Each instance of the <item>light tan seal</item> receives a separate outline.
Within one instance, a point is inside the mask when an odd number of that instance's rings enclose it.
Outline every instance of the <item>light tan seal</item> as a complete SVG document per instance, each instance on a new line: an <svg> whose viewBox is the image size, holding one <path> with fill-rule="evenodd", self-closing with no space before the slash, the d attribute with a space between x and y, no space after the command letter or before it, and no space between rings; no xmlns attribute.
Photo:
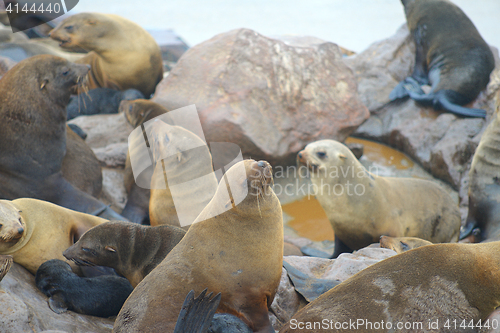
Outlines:
<svg viewBox="0 0 500 333"><path fill-rule="evenodd" d="M0 224L12 225L16 221L20 222L24 230L21 237L8 241L0 241L0 254L7 254L12 255L15 262L21 265L33 274L35 274L39 266L46 261L52 259L59 259L71 263L63 257L62 253L83 235L88 229L103 223L107 220L91 215L78 212L64 208L48 202L34 199L23 198L11 201L0 199ZM71 262L73 268L76 273L80 271L76 265Z"/></svg>
<svg viewBox="0 0 500 333"><path fill-rule="evenodd" d="M469 175L469 209L465 227L462 231L460 238L462 239L470 235L475 228L479 228L478 236L479 240L493 239L500 240L500 149L499 145L500 139L500 120L499 116L500 108L500 95L499 93L496 111L491 122L484 132L474 154Z"/></svg>
<svg viewBox="0 0 500 333"><path fill-rule="evenodd" d="M370 332L406 332L410 333L433 332L477 332L479 328L470 329L471 319L475 325L480 319L482 324L491 312L500 305L500 242L480 244L438 244L421 247L384 260L365 269L325 293L296 313L288 323L281 329L279 333L296 332ZM466 330L459 327L465 323Z"/></svg>
<svg viewBox="0 0 500 333"><path fill-rule="evenodd" d="M115 322L113 332L172 332L186 295L193 289L196 295L206 288L222 295L218 311L235 315L240 318L255 332L274 332L269 321L268 310L273 300L281 277L283 249L283 230L281 206L278 199L271 188L272 176L270 165L264 161L245 160L236 164L230 168L221 181L214 198L199 216L181 241L153 271L136 287L125 303Z"/></svg>
<svg viewBox="0 0 500 333"><path fill-rule="evenodd" d="M147 129L149 142L154 160L156 164L151 181L151 192L149 206L149 214L151 226L166 224L185 227L190 225L213 197L217 189L218 183L213 171L211 154L205 142L192 132L179 126L172 126L156 118ZM188 221L180 221L180 214L186 214L187 210L191 214ZM177 186L173 195L172 186Z"/></svg>
<svg viewBox="0 0 500 333"><path fill-rule="evenodd" d="M380 240L380 248L386 248L394 250L395 252L399 254L412 249L427 245L430 245L434 243L418 238L414 237L396 237L382 236Z"/></svg>
<svg viewBox="0 0 500 333"><path fill-rule="evenodd" d="M462 10L451 2L446 0L402 0L405 10L408 26L416 45L415 65L412 75L396 86L389 96L391 100L403 98L408 96L421 104L468 117L485 117L486 111L479 109L466 108L462 106L474 101L480 92L486 88L495 65L493 54L490 48L480 35L475 26ZM426 95L419 85L432 85L431 91Z"/></svg>
<svg viewBox="0 0 500 333"><path fill-rule="evenodd" d="M90 89L99 88L110 88L119 90L136 89L140 91L147 97L154 93L156 85L163 79L163 68L160 48L152 36L141 27L135 23L117 15L94 13L81 13L69 17L63 21L51 32L50 37L61 42L60 46L65 49L71 49L75 47L82 48L90 52L83 58L76 62L91 65L91 71L88 76Z"/></svg>
<svg viewBox="0 0 500 333"><path fill-rule="evenodd" d="M410 178L380 177L367 171L346 146L334 140L321 140L310 144L297 155L300 164L308 166L312 183L316 188L316 197L325 211L333 228L335 236L335 247L334 258L343 252L356 250L378 242L382 235L397 237L417 237L436 243L456 242L458 238L461 220L457 205L448 194L438 185L429 181Z"/></svg>
<svg viewBox="0 0 500 333"><path fill-rule="evenodd" d="M164 225L155 227L143 226L131 222L115 221L110 222L99 225L89 230L73 245L64 251L63 256L79 265L94 265L111 267L120 275L128 279L133 288L162 261L172 249L176 246L186 233L183 229L168 225Z"/></svg>

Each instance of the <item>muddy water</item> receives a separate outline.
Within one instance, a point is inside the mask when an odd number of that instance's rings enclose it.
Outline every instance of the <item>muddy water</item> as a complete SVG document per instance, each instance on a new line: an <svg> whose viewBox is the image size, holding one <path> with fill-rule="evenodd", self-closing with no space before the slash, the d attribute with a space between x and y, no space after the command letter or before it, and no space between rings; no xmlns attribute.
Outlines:
<svg viewBox="0 0 500 333"><path fill-rule="evenodd" d="M324 211L317 200L313 196L295 198L295 201L279 199L285 202L282 207L285 214L285 225L292 229L298 236L307 238L316 241L333 240L333 231ZM364 154L360 160L365 167L379 176L414 177L432 179L432 177L426 173L406 155L388 146L375 142L349 137L345 143L359 143L364 145Z"/></svg>

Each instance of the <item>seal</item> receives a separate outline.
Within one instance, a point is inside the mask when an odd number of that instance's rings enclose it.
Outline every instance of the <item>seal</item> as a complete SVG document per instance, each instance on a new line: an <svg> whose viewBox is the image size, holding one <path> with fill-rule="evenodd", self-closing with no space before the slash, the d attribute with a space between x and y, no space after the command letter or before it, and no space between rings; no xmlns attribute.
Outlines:
<svg viewBox="0 0 500 333"><path fill-rule="evenodd" d="M319 328L329 332L344 332L348 331L365 332L442 332L449 331L443 325L454 320L466 323L484 321L500 304L500 242L479 244L437 244L418 248L383 260L363 270L319 297L296 313L286 325L281 329L279 333L320 331ZM350 321L360 326L348 327ZM328 328L317 326L327 322ZM340 329L335 323L343 325ZM389 328L388 323L395 325ZM455 332L460 330L451 328Z"/></svg>
<svg viewBox="0 0 500 333"><path fill-rule="evenodd" d="M418 238L414 237L396 237L382 236L380 239L380 248L387 248L393 250L399 254L412 249L427 245L430 245L434 243Z"/></svg>
<svg viewBox="0 0 500 333"><path fill-rule="evenodd" d="M119 91L107 88L97 88L81 94L77 96L72 96L68 105L66 108L67 112L67 120L70 120L81 115L110 114L118 113L121 100L128 100L143 99L144 95L139 91L135 89L130 89L123 91Z"/></svg>
<svg viewBox="0 0 500 333"><path fill-rule="evenodd" d="M134 179L130 161L130 149L136 145L129 145L129 150L127 154L124 176L124 183L128 196L127 202L121 214L132 222L143 224L150 224L149 214L150 198L150 190L140 187L136 184ZM141 99L131 101L124 100L120 103L119 112L123 113L130 124L135 128L150 120L169 111L162 106L149 100Z"/></svg>
<svg viewBox="0 0 500 333"><path fill-rule="evenodd" d="M412 75L401 82L390 94L389 99L394 100L409 97L425 106L431 106L437 110L444 110L464 117L486 117L486 111L479 109L466 108L462 106L475 100L481 91L485 89L489 81L490 75L495 66L494 58L491 50L481 36L472 22L461 9L449 1L445 0L401 0L404 6L409 29L416 46L415 65ZM431 84L431 91L426 95L420 86Z"/></svg>
<svg viewBox="0 0 500 333"><path fill-rule="evenodd" d="M155 227L143 226L131 222L112 221L99 225L89 230L73 245L64 251L63 256L79 265L94 265L111 267L120 275L128 279L133 288L162 261L167 255L179 242L186 233L183 229L168 225L164 225Z"/></svg>
<svg viewBox="0 0 500 333"><path fill-rule="evenodd" d="M0 79L0 184L0 198L11 200L22 197L29 197L52 202L64 207L87 213L103 210L101 216L121 220L125 219L90 195L76 188L65 179L61 172L62 162L66 153L66 106L73 90L90 69L85 65L73 64L64 59L48 55L38 55L19 62Z"/></svg>
<svg viewBox="0 0 500 333"><path fill-rule="evenodd" d="M124 278L116 276L80 277L73 272L69 264L56 258L43 263L36 272L35 281L36 287L49 297L48 302L50 308L55 312L59 314L69 310L83 314L101 317L108 317L117 315L125 301L133 289L129 282Z"/></svg>
<svg viewBox="0 0 500 333"><path fill-rule="evenodd" d="M7 254L12 255L15 262L21 265L33 274L35 274L39 266L46 261L52 259L66 260L61 253L76 242L88 229L108 221L99 217L70 210L48 202L29 198L24 198L11 201L0 199L0 225L15 225L20 224L23 231L21 237L14 237L10 240L2 238L0 245L0 254ZM79 273L80 269L72 263L74 271Z"/></svg>
<svg viewBox="0 0 500 333"><path fill-rule="evenodd" d="M212 167L212 156L205 142L192 132L179 126L172 126L156 118L147 130L149 142L155 164L154 170L151 180L151 187L149 207L150 226L166 224L185 227L190 225L212 198L217 190L218 182ZM172 188L175 184L175 195L172 194Z"/></svg>
<svg viewBox="0 0 500 333"><path fill-rule="evenodd" d="M102 188L102 173L100 163L92 150L78 134L67 125L66 130L66 152L61 165L61 170L63 178L67 180L72 185L78 189L97 198L101 192Z"/></svg>
<svg viewBox="0 0 500 333"><path fill-rule="evenodd" d="M184 300L190 289L198 294L206 288L215 293L221 293L221 299L217 312L231 314L238 317L255 332L273 332L268 315L268 309L274 298L281 276L283 256L283 225L281 207L278 199L270 186L272 179L271 165L264 161L245 160L233 165L222 178L214 197L201 213L180 242L155 269L142 280L126 301L115 322L113 333L137 331L144 332L173 331Z"/></svg>
<svg viewBox="0 0 500 333"><path fill-rule="evenodd" d="M13 257L9 255L0 255L0 281L3 279L10 269L13 263Z"/></svg>
<svg viewBox="0 0 500 333"><path fill-rule="evenodd" d="M470 235L475 228L479 228L478 236L478 240L493 239L500 239L500 181L498 169L500 166L500 149L497 144L500 139L500 120L498 116L500 109L500 102L497 102L496 111L492 120L485 130L477 147L473 157L469 174L469 209L465 227L462 231L460 237L462 239Z"/></svg>
<svg viewBox="0 0 500 333"><path fill-rule="evenodd" d="M152 119L164 114L170 111L161 105L150 100L142 99L136 99L134 100L125 100L121 101L119 108L119 112L122 112L125 116L128 122L135 128Z"/></svg>
<svg viewBox="0 0 500 333"><path fill-rule="evenodd" d="M156 85L163 79L163 69L161 53L160 49L153 37L141 27L135 23L117 15L94 13L79 13L71 16L62 21L50 34L51 38L61 42L60 46L64 49L72 49L76 47L80 47L90 52L86 56L75 62L91 65L91 71L88 76L90 89L101 88L109 88L119 90L125 90L133 88L141 91L144 96L148 97L154 93Z"/></svg>
<svg viewBox="0 0 500 333"><path fill-rule="evenodd" d="M308 167L312 183L315 187L317 199L325 211L333 228L335 237L335 248L333 259L341 253L359 249L378 242L382 235L397 237L416 237L436 243L454 242L458 240L461 220L458 208L448 193L435 183L425 180L410 178L380 177L367 171L346 146L335 140L320 140L307 145L305 149L298 153L298 162Z"/></svg>

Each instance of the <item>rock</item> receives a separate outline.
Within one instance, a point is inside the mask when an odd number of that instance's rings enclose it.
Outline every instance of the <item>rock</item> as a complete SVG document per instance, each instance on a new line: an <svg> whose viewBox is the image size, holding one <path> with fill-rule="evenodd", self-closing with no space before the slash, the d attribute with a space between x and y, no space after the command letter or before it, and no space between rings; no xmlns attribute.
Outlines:
<svg viewBox="0 0 500 333"><path fill-rule="evenodd" d="M127 194L124 183L124 179L123 170L118 169L102 168L103 180L103 186L102 193L105 198L104 202L111 203L112 207L111 208L117 211L121 211L125 206L127 199Z"/></svg>
<svg viewBox="0 0 500 333"><path fill-rule="evenodd" d="M351 253L343 253L336 259L328 259L313 257L298 257L292 256L284 257L284 265L296 291L302 295L309 302L313 300L336 285L346 280L362 270L380 261L396 254L393 250L370 246Z"/></svg>
<svg viewBox="0 0 500 333"><path fill-rule="evenodd" d="M414 44L405 24L390 38L373 44L363 52L345 59L346 63L354 70L358 84L358 93L371 111L371 117L358 128L354 135L363 138L369 139L387 144L407 154L434 176L450 184L455 190L459 190L464 178L467 174L468 167L478 142L477 137L485 128L487 121L476 118L462 118L449 113L443 113L417 104L412 100L389 102L389 93L400 81L411 74L414 61ZM470 106L487 110L488 122L494 111L494 96L500 85L500 70L498 58L498 51L494 50L497 65L487 89Z"/></svg>
<svg viewBox="0 0 500 333"><path fill-rule="evenodd" d="M218 35L207 41L193 47L185 53L170 73L157 87L153 100L170 110L195 104L200 117L205 136L208 142L232 142L239 145L245 157L268 160L271 164L293 164L298 151L310 142L327 138L342 141L370 115L358 97L356 83L352 72L342 61L342 55L338 46L332 43L313 43L302 46L288 45L279 40L268 38L248 29L239 29Z"/></svg>
<svg viewBox="0 0 500 333"><path fill-rule="evenodd" d="M36 288L34 280L34 276L18 264L14 263L12 267L0 284L0 325L2 333L36 332L47 331L57 331L77 333L82 332L107 333L112 331L114 320L78 314L72 311L68 311L62 314L57 314L50 309L47 302L47 297Z"/></svg>
<svg viewBox="0 0 500 333"><path fill-rule="evenodd" d="M114 143L105 147L95 148L94 147L93 151L100 163L102 167L116 168L118 167L123 168L125 167L126 157L128 149L128 143Z"/></svg>
<svg viewBox="0 0 500 333"><path fill-rule="evenodd" d="M88 135L85 141L92 149L107 147L113 144L126 143L128 144L128 137L134 128L127 122L123 114L112 114L110 115L102 115L80 116L69 121L68 123L77 125Z"/></svg>
<svg viewBox="0 0 500 333"><path fill-rule="evenodd" d="M294 287L289 278L285 269L282 269L282 274L279 286L272 304L271 303L270 312L275 316L276 320L273 324L274 330L279 330L284 323L288 322L291 318L301 307L305 306L307 302L296 292Z"/></svg>

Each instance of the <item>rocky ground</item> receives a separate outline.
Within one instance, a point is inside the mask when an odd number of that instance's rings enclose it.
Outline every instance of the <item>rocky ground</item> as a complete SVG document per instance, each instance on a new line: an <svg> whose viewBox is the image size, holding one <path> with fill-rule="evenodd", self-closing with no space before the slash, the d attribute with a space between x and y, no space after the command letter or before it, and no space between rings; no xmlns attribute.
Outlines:
<svg viewBox="0 0 500 333"><path fill-rule="evenodd" d="M484 129L493 115L495 101L500 85L499 68L494 71L489 87L472 106L487 109L488 119L465 119L420 107L411 100L389 104L388 96L393 87L410 73L413 63L413 46L406 27L402 27L394 36L374 44L364 52L345 58L337 45L310 38L281 41L265 37L244 28L219 35L188 50L157 89L153 100L171 109L196 103L207 141L231 141L237 143L246 157L270 160L274 165L293 164L297 152L310 142L325 138L343 141L350 134L388 144L406 153L432 175L458 191L463 215L467 213L467 176L472 156ZM111 332L113 320L80 315L70 312L59 315L49 310L45 296L34 287L34 277L16 263L0 284L0 332L37 332L47 330L60 330L68 332ZM395 254L390 250L371 247L349 254L344 254L335 260L306 257L286 257L283 273L279 289L270 311L276 330L299 309L322 292L321 288L311 288L311 281L321 281L325 285L334 285L368 266ZM122 114L79 117L71 121L89 134L86 140L103 166L103 189L102 200L113 204L113 208L120 211L126 203L126 193L122 182L128 136L133 129ZM14 64L7 59L0 58L0 76ZM299 247L307 243L306 239L286 238Z"/></svg>

